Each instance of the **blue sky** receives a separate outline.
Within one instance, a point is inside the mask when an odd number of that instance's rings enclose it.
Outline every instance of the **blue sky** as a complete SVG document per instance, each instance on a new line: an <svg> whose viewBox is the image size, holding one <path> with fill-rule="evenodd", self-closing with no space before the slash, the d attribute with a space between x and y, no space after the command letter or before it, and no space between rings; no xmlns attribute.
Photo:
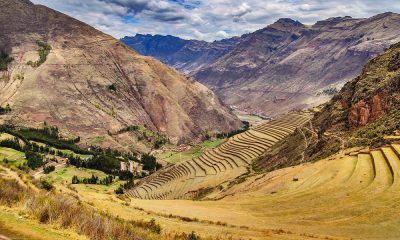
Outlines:
<svg viewBox="0 0 400 240"><path fill-rule="evenodd" d="M384 12L390 11L400 13L400 0L31 0L35 3L44 5L67 14L91 25L102 31L117 37L130 36L139 33L160 34L164 35L169 34L188 39L198 39L210 41L248 33L264 27L283 17L288 17L299 21L305 24L312 24L319 20L337 16L368 17Z"/></svg>

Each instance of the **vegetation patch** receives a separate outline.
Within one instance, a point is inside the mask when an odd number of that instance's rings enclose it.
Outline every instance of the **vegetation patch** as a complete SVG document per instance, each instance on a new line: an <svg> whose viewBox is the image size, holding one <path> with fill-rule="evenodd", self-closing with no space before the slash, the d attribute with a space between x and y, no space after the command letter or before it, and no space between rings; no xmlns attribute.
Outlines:
<svg viewBox="0 0 400 240"><path fill-rule="evenodd" d="M216 134L216 138L229 138L233 136L244 132L248 130L249 130L250 126L250 123L247 121L242 121L243 125L244 126L240 129L231 131L232 132L224 133L220 133Z"/></svg>
<svg viewBox="0 0 400 240"><path fill-rule="evenodd" d="M13 58L9 57L5 52L1 51L0 52L0 71L7 71L8 69L8 64L12 62L13 60Z"/></svg>
<svg viewBox="0 0 400 240"><path fill-rule="evenodd" d="M8 104L4 107L0 106L0 115L7 114L11 112L11 108L9 104Z"/></svg>
<svg viewBox="0 0 400 240"><path fill-rule="evenodd" d="M148 143L152 144L154 149L158 149L160 148L167 143L168 143L168 141L167 137L163 135L156 132L154 132L149 129L148 129L146 125L132 125L121 129L115 133L113 133L109 132L110 135L115 135L122 134L127 132L131 132L135 134L138 138L138 141L145 141Z"/></svg>
<svg viewBox="0 0 400 240"><path fill-rule="evenodd" d="M40 41L38 41L37 44L39 48L38 51L39 56L39 60L35 61L36 62L30 61L27 64L33 67L38 67L44 63L47 59L47 57L51 50L52 49L50 45L47 43Z"/></svg>

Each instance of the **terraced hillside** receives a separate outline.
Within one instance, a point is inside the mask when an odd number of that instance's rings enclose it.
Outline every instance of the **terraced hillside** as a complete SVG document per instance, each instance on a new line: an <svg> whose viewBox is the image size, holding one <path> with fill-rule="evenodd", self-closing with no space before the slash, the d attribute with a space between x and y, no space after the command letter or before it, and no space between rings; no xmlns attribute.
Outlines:
<svg viewBox="0 0 400 240"><path fill-rule="evenodd" d="M223 222L229 225L246 226L251 230L281 229L282 239L286 233L294 239L400 239L400 231L398 227L400 210L398 203L400 196L400 144L392 143L379 148L363 148L347 150L330 158L313 163L307 163L270 172L263 175L256 175L239 184L235 185L218 197L223 199L216 201L178 201L149 201L134 199L133 206L158 213L169 214L190 218L197 218L201 221ZM281 239L278 237L255 237L251 239Z"/></svg>
<svg viewBox="0 0 400 240"><path fill-rule="evenodd" d="M311 116L303 114L291 113L277 119L257 126L243 133L233 136L217 148L204 152L200 157L169 166L155 175L151 176L138 184L138 186L128 191L127 194L132 197L146 199L175 199L182 198L186 199L195 197L199 191L212 188L248 172L248 168L254 159L258 157L288 135L294 132L296 128L304 124L310 120Z"/></svg>

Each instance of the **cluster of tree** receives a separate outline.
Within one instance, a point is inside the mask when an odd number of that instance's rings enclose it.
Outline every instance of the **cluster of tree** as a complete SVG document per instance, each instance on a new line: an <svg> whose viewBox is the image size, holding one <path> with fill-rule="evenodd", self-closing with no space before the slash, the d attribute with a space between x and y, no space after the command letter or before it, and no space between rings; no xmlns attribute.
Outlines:
<svg viewBox="0 0 400 240"><path fill-rule="evenodd" d="M139 126L133 125L126 127L119 130L118 133L119 134L121 134L127 132L134 132L139 130Z"/></svg>
<svg viewBox="0 0 400 240"><path fill-rule="evenodd" d="M8 64L13 61L13 58L9 57L8 54L2 51L0 51L0 71L7 71L8 67Z"/></svg>
<svg viewBox="0 0 400 240"><path fill-rule="evenodd" d="M55 149L48 146L44 146L29 142L25 143L25 145L22 145L18 139L19 138L14 138L10 139L5 139L0 141L0 146L3 147L11 148L19 151L26 152L30 151L33 152L37 152L54 155L62 157L70 157L71 155Z"/></svg>
<svg viewBox="0 0 400 240"><path fill-rule="evenodd" d="M140 162L144 165L144 170L153 171L157 170L162 167L157 162L155 157L149 154L143 154L140 160L135 152L124 153L109 148L105 149L96 146L92 146L87 149L82 149L75 144L81 141L79 137L72 139L63 138L59 132L59 128L49 126L45 123L44 128L17 128L11 125L0 125L0 132L6 132L16 136L26 144L22 146L17 138L0 141L0 146L12 148L24 152L30 152L45 153L62 157L68 158L68 163L77 167L80 167L99 170L111 174L127 179L131 176L126 177L127 173L120 170L120 157L129 160ZM54 148L70 150L77 154L85 154L93 156L87 159L83 159L76 155L72 154L68 154ZM46 146L40 146L30 141L36 141L46 144Z"/></svg>
<svg viewBox="0 0 400 240"><path fill-rule="evenodd" d="M9 104L8 103L5 107L1 107L0 105L0 115L9 113L10 111L11 113L11 108Z"/></svg>
<svg viewBox="0 0 400 240"><path fill-rule="evenodd" d="M32 169L36 169L44 165L45 163L43 159L43 156L39 153L31 151L27 151L26 153L25 151L26 160L27 158L27 163L28 167Z"/></svg>
<svg viewBox="0 0 400 240"><path fill-rule="evenodd" d="M154 146L153 144L154 149L160 149L163 145L167 143L167 140L164 138L159 138L161 139L157 139L154 143Z"/></svg>
<svg viewBox="0 0 400 240"><path fill-rule="evenodd" d="M129 180L134 178L134 176L132 172L128 171L120 171L115 175L118 175L120 180Z"/></svg>
<svg viewBox="0 0 400 240"><path fill-rule="evenodd" d="M153 133L150 131L151 133L149 134L145 131L140 131L140 127L136 125L132 125L121 129L117 132L117 134L121 134L127 132L136 132L139 134L138 139L140 141L145 140L150 143L153 143L153 147L154 149L158 149L163 145L167 143L168 141L166 137L162 135L157 133ZM145 124L144 128L147 129L147 127Z"/></svg>
<svg viewBox="0 0 400 240"><path fill-rule="evenodd" d="M23 148L18 139L16 138L12 138L14 139L4 139L0 141L0 147L3 147L10 148L20 151L24 150L23 149Z"/></svg>
<svg viewBox="0 0 400 240"><path fill-rule="evenodd" d="M38 41L37 44L39 47L38 52L39 56L39 60L35 61L36 62L30 61L27 64L33 67L38 67L44 63L47 59L47 57L51 50L52 49L50 45L44 42L40 41Z"/></svg>
<svg viewBox="0 0 400 240"><path fill-rule="evenodd" d="M130 189L134 187L134 179L133 177L130 179L125 183L120 185L115 191L116 194L124 194L125 190L126 190Z"/></svg>
<svg viewBox="0 0 400 240"><path fill-rule="evenodd" d="M61 149L67 149L73 151L77 153L86 154L90 154L89 152L80 148L75 144L80 141L80 137L72 139L63 138L59 132L59 129L56 127L45 126L44 128L25 128L15 129L11 130L10 134L17 136L22 139L26 143L30 141L36 141Z"/></svg>
<svg viewBox="0 0 400 240"><path fill-rule="evenodd" d="M162 165L158 163L157 163L156 159L153 155L147 154L143 154L141 158L141 162L143 165L143 169L151 172L156 171L162 167Z"/></svg>
<svg viewBox="0 0 400 240"><path fill-rule="evenodd" d="M332 96L338 93L338 90L336 88L332 87L330 88L324 89L322 93L329 96Z"/></svg>
<svg viewBox="0 0 400 240"><path fill-rule="evenodd" d="M43 170L45 174L49 174L49 173L54 171L55 170L55 166L51 165L49 166L45 166L43 169Z"/></svg>
<svg viewBox="0 0 400 240"><path fill-rule="evenodd" d="M104 155L95 155L91 158L87 159L83 159L78 156L69 156L68 159L68 164L75 166L79 168L86 168L99 170L105 172L109 174L112 174L120 170L120 160L110 156Z"/></svg>
<svg viewBox="0 0 400 240"><path fill-rule="evenodd" d="M233 136L244 132L248 130L249 130L250 126L250 123L247 121L243 121L241 122L245 125L240 129L231 131L232 132L226 133L219 133L215 136L218 138L229 138Z"/></svg>
<svg viewBox="0 0 400 240"><path fill-rule="evenodd" d="M80 178L75 175L72 178L72 184L93 184L108 185L112 184L113 181L115 177L110 175L100 179L97 176L93 175L89 178Z"/></svg>

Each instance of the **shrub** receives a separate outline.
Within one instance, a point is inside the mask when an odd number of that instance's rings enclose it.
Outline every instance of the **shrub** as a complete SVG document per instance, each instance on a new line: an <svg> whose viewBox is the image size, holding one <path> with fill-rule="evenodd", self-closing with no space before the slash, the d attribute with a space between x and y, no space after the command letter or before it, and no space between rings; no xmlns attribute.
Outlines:
<svg viewBox="0 0 400 240"><path fill-rule="evenodd" d="M55 166L45 166L43 169L43 170L45 174L49 174L51 172L55 170Z"/></svg>
<svg viewBox="0 0 400 240"><path fill-rule="evenodd" d="M13 61L13 58L9 57L5 52L1 51L0 52L0 71L7 71L8 69L8 64Z"/></svg>
<svg viewBox="0 0 400 240"><path fill-rule="evenodd" d="M124 190L121 186L117 188L114 192L119 195L124 194Z"/></svg>
<svg viewBox="0 0 400 240"><path fill-rule="evenodd" d="M188 235L188 240L200 240L201 239L197 234L196 236L195 232L191 231L193 232Z"/></svg>
<svg viewBox="0 0 400 240"><path fill-rule="evenodd" d="M54 186L48 181L44 179L42 179L38 182L33 182L37 185L36 186L47 191L52 191L54 188Z"/></svg>
<svg viewBox="0 0 400 240"><path fill-rule="evenodd" d="M108 89L112 91L116 91L117 89L117 87L115 83L114 83L110 85L109 84Z"/></svg>
<svg viewBox="0 0 400 240"><path fill-rule="evenodd" d="M39 47L38 52L39 56L39 60L35 61L36 62L28 61L27 65L29 65L33 67L38 67L44 63L47 59L47 57L51 50L52 49L50 45L44 42L40 41L38 41L37 44Z"/></svg>
<svg viewBox="0 0 400 240"><path fill-rule="evenodd" d="M5 107L1 107L0 105L0 115L9 113L10 111L11 113L11 108L9 104L8 103Z"/></svg>

